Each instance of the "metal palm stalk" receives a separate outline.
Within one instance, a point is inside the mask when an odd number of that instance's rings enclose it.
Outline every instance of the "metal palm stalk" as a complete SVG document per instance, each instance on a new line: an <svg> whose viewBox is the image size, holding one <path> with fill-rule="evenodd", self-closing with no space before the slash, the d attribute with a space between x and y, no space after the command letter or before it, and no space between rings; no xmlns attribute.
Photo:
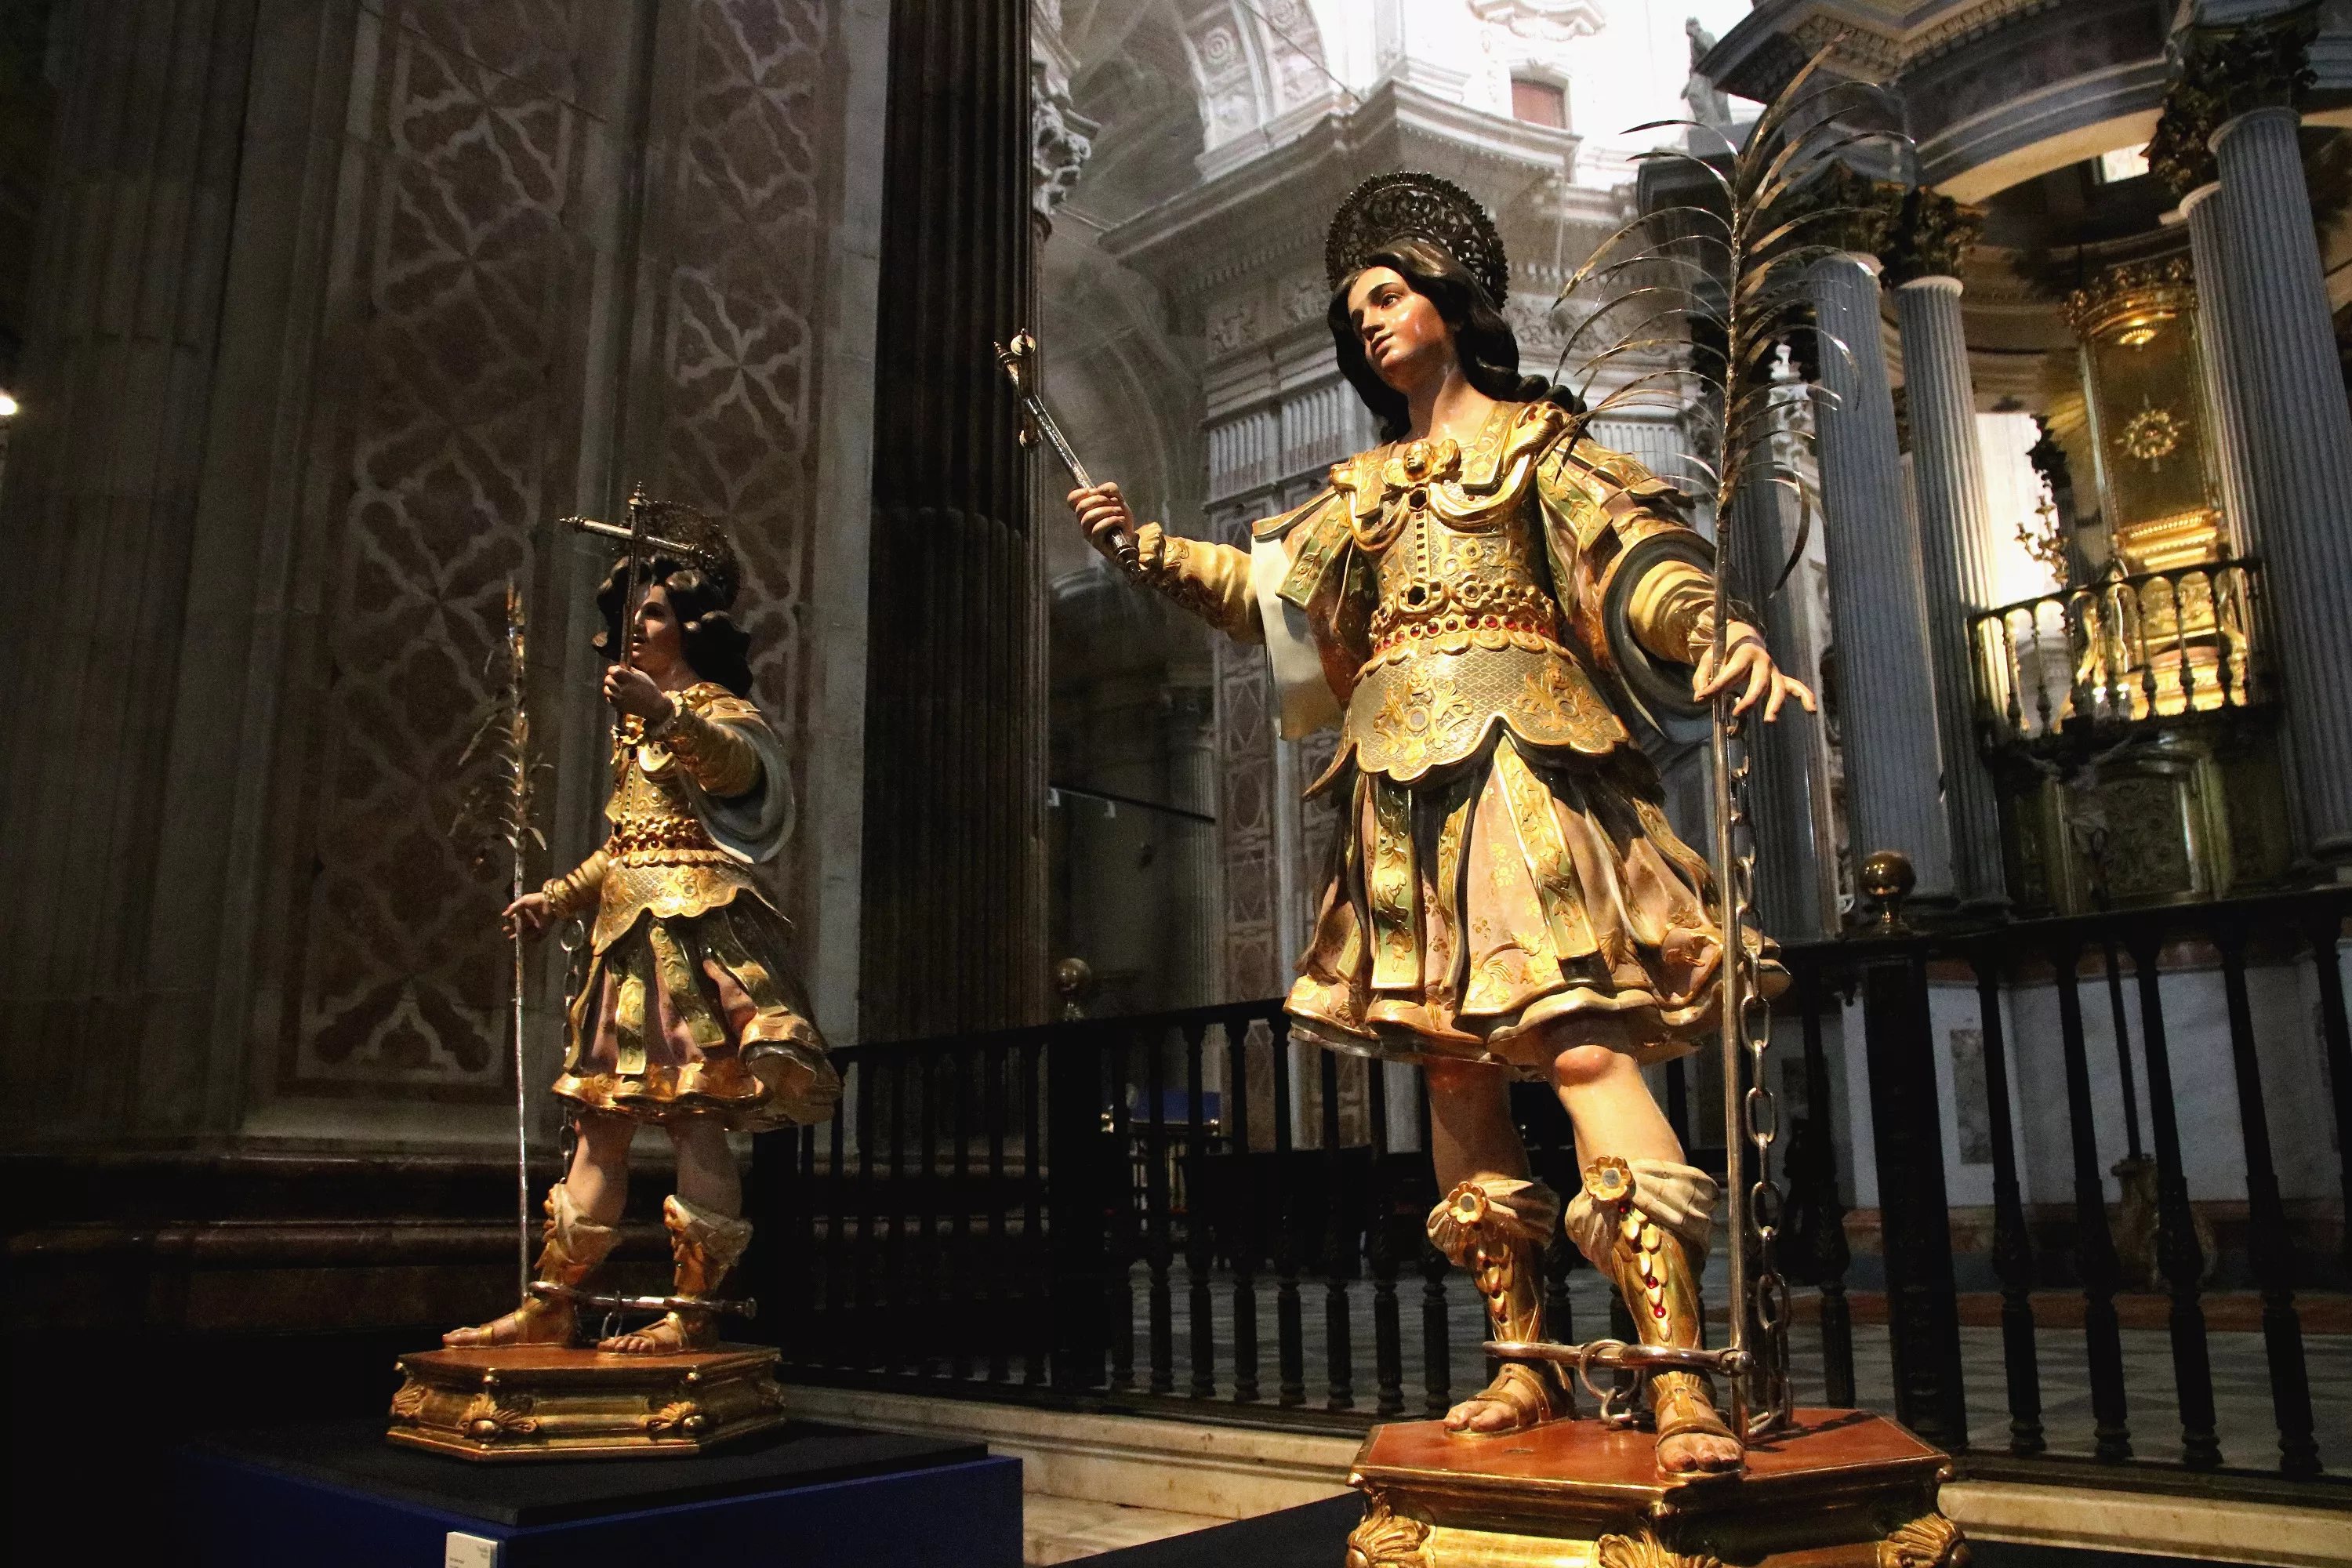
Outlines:
<svg viewBox="0 0 2352 1568"><path fill-rule="evenodd" d="M520 900L526 893L526 866L532 846L543 848L546 841L532 821L535 771L526 697L528 616L518 586L510 579L506 589L505 689L492 700L458 763L461 772L476 756L487 753L496 763L468 789L455 833L474 842L473 863L484 867L503 856L509 873L509 902ZM510 1033L514 1082L518 1219L518 1300L529 1300L531 1239L524 1040L527 973L526 938L519 927L510 940Z"/></svg>
<svg viewBox="0 0 2352 1568"><path fill-rule="evenodd" d="M1729 652L1729 623L1743 616L1733 595L1735 499L1746 484L1785 486L1799 498L1799 536L1765 595L1777 592L1804 552L1814 516L1808 485L1783 450L1811 453L1814 432L1787 427L1770 373L1784 342L1811 326L1807 276L1815 262L1847 249L1880 213L1869 182L1847 166L1850 157L1908 165L1908 139L1857 121L1885 103L1876 88L1822 77L1833 45L1815 56L1764 109L1742 146L1695 121L1654 121L1634 132L1683 127L1722 142L1717 155L1664 150L1644 156L1691 176L1703 197L1643 215L1613 233L1559 292L1555 313L1591 306L1566 341L1556 374L1587 395L1603 375L1633 371L1593 405L1587 419L1630 406L1672 407L1696 426L1698 449L1684 459L1712 497L1716 532L1712 662L1718 669ZM1775 1259L1781 1201L1769 1164L1778 1114L1763 1072L1770 1024L1753 910L1755 849L1747 813L1748 752L1743 721L1727 689L1712 700L1713 872L1727 948L1719 982L1729 1233L1728 1344L1698 1355L1731 1382L1734 1429L1759 1437L1788 1421L1787 1293ZM1821 353L1850 353L1846 344L1816 333ZM1608 1364L1612 1358L1588 1353L1579 1364Z"/></svg>

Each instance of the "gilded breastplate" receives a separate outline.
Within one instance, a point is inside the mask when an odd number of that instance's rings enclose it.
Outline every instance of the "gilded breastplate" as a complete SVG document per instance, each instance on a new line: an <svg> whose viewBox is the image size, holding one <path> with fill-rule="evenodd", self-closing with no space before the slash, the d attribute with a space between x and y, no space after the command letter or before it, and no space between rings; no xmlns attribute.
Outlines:
<svg viewBox="0 0 2352 1568"><path fill-rule="evenodd" d="M1506 409L1465 454L1450 441L1419 442L1358 459L1351 496L1353 542L1373 563L1378 598L1369 626L1372 650L1348 702L1346 731L1361 768L1407 781L1472 755L1499 721L1530 744L1600 754L1630 739L1574 653L1560 642L1559 610L1544 562L1541 513L1531 479L1552 424Z"/></svg>
<svg viewBox="0 0 2352 1568"><path fill-rule="evenodd" d="M600 949L625 931L640 912L649 909L660 919L696 915L730 900L740 889L756 886L747 868L715 844L696 816L684 788L683 771L660 745L641 743L634 721L625 722L614 762L619 779L604 813L613 826L604 847L611 862L601 890L594 941Z"/></svg>

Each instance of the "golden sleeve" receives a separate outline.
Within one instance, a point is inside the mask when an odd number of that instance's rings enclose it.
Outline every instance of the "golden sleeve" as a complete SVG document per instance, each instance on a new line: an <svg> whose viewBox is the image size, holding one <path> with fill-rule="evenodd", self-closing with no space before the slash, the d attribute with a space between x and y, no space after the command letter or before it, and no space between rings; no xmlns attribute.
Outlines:
<svg viewBox="0 0 2352 1568"><path fill-rule="evenodd" d="M1635 584L1626 608L1629 628L1644 648L1660 658L1696 665L1713 634L1714 587L1710 576L1691 562L1669 559L1659 562Z"/></svg>
<svg viewBox="0 0 2352 1568"><path fill-rule="evenodd" d="M761 766L758 752L748 739L713 716L729 717L736 706L751 710L737 698L711 701L707 710L679 699L669 719L647 731L648 739L658 742L708 795L723 799L742 795L759 784Z"/></svg>
<svg viewBox="0 0 2352 1568"><path fill-rule="evenodd" d="M548 900L552 917L560 921L594 909L611 863L607 851L601 847L577 868L562 877L548 879L540 890Z"/></svg>
<svg viewBox="0 0 2352 1568"><path fill-rule="evenodd" d="M1233 546L1169 534L1157 524L1146 524L1138 531L1138 576L1183 608L1239 642L1253 644L1263 642L1264 633L1251 581L1251 556Z"/></svg>

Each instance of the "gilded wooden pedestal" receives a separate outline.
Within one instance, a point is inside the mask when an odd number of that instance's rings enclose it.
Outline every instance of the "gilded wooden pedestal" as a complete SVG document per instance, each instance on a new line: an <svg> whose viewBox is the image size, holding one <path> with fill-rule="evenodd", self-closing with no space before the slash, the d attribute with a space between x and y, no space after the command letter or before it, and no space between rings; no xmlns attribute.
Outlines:
<svg viewBox="0 0 2352 1568"><path fill-rule="evenodd" d="M1744 1474L1669 1480L1656 1475L1651 1433L1612 1430L1592 1420L1562 1421L1500 1437L1449 1436L1439 1421L1393 1424L1373 1429L1355 1462L1349 1480L1367 1493L1366 1517L1349 1540L1349 1568L1958 1568L1967 1558L1961 1532L1937 1510L1937 1486L1949 1473L1948 1458L1891 1421L1862 1412L1800 1410L1793 1428L1751 1448Z"/></svg>
<svg viewBox="0 0 2352 1568"><path fill-rule="evenodd" d="M497 1461L605 1456L639 1458L700 1453L717 1445L779 1425L785 1419L782 1392L772 1377L776 1350L736 1345L665 1355L618 1355L545 1344L433 1350L404 1356L398 1363L404 1381L392 1401L390 1441L473 1459Z"/></svg>

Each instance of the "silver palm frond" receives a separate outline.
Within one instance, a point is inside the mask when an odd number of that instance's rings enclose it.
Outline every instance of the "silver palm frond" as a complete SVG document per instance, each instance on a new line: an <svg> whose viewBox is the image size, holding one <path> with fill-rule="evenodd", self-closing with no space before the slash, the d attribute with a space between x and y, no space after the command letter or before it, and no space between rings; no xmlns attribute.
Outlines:
<svg viewBox="0 0 2352 1568"><path fill-rule="evenodd" d="M1743 489L1787 487L1799 500L1796 539L1776 574L1751 584L1762 597L1778 591L1807 548L1815 510L1806 472L1817 437L1809 424L1786 417L1790 390L1773 376L1785 344L1810 330L1819 356L1853 353L1811 322L1809 274L1822 258L1871 245L1886 220L1885 184L1855 165L1907 177L1915 156L1881 89L1825 73L1835 41L1809 61L1763 110L1742 144L1696 121L1656 121L1628 132L1684 128L1686 144L1714 138L1719 153L1664 150L1643 157L1698 193L1646 212L1613 232L1565 283L1554 302L1554 320L1585 311L1566 334L1555 380L1570 383L1589 406L1588 421L1622 408L1671 408L1694 439L1682 462L1713 501L1716 534L1713 660L1719 666L1730 648L1735 562L1779 559L1787 540L1734 541ZM1763 1062L1771 1032L1762 945L1753 920L1755 851L1745 805L1748 763L1742 721L1727 690L1714 699L1712 719L1714 889L1726 956L1718 970L1724 1093L1721 1127L1733 1168L1727 1188L1730 1357L1734 1429L1757 1438L1785 1424L1792 1413L1786 1337L1789 1304L1775 1258L1780 1198L1769 1167L1777 1118ZM1816 381L1798 395L1826 401L1832 395ZM1596 402L1591 394L1604 379L1614 383Z"/></svg>

